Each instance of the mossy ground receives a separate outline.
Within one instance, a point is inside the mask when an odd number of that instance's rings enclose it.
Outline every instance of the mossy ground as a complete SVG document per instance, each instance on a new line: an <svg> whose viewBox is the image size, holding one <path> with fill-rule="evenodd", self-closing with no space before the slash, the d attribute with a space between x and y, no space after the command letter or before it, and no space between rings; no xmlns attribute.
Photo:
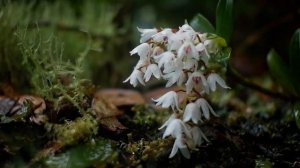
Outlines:
<svg viewBox="0 0 300 168"><path fill-rule="evenodd" d="M179 153L172 159L168 158L170 152L173 144L173 138L162 139L161 137L163 132L157 129L170 113L165 110L156 110L149 106L145 105L140 105L129 108L122 108L126 111L119 119L127 129L118 133L106 130L102 126L97 124L93 126L91 115L85 115L74 120L65 122L53 127L56 131L49 132L42 126L21 122L1 124L1 146L3 147L1 151L1 167L19 166L48 167L166 167L180 167L184 166L195 167L299 167L299 159L300 145L299 141L300 135L299 130L294 121L290 111L275 111L271 108L264 111L260 108L255 113L249 114L245 114L240 111L233 111L234 107L229 108L226 112L219 112L220 117L214 118L202 124L201 128L211 142L201 144L198 151L192 151L192 156L190 160L186 159ZM261 101L261 99L256 97L256 101ZM263 102L257 102L257 107ZM77 129L74 134L71 129Z"/></svg>

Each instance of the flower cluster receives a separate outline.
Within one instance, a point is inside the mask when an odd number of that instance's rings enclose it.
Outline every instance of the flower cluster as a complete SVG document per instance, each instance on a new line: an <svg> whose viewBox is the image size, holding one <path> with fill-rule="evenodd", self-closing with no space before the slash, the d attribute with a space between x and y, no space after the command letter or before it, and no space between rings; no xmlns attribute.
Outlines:
<svg viewBox="0 0 300 168"><path fill-rule="evenodd" d="M168 28L162 29L138 29L141 33L140 44L129 53L132 55L138 54L139 60L132 73L124 82L129 82L135 87L139 83L143 85L153 77L159 79L163 79L167 81L166 86L167 87L177 84L186 95L182 102L179 102L178 94L174 91L170 91L155 100L157 106L161 106L164 108L170 108L175 112L163 125L160 129L166 128L162 138L171 136L175 139L172 151L171 150L170 158L174 156L179 149L186 158L190 157L189 149L195 150L197 146L201 145L203 139L208 141L206 137L200 129L198 124L204 121L202 119L210 119L211 114L217 116L213 109L203 97L206 94L216 91L218 87L227 89L229 88L221 77L215 71L210 68L210 64L211 58L220 53L225 43L219 43L216 39L217 35L211 36L206 33L201 33L194 31L190 25L184 24L177 30Z"/></svg>

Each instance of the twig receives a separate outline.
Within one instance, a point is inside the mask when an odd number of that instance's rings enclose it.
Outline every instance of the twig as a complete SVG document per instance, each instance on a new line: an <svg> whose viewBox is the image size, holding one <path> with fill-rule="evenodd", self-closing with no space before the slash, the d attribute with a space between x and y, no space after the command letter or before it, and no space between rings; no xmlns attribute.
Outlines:
<svg viewBox="0 0 300 168"><path fill-rule="evenodd" d="M279 98L286 101L295 101L300 99L300 98L296 96L288 95L281 93L270 90L262 87L242 77L233 67L229 65L228 68L228 73L234 80L238 81L238 83L245 86L249 88L270 96L275 98Z"/></svg>

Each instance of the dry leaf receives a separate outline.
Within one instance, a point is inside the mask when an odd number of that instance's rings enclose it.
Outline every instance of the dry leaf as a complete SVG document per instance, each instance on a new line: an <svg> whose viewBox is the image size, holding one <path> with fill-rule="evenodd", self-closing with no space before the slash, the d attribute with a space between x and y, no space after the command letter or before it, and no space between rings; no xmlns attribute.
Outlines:
<svg viewBox="0 0 300 168"><path fill-rule="evenodd" d="M98 94L96 94L92 102L92 110L94 114L97 118L103 127L111 131L116 131L126 129L126 127L124 126L118 121L117 116L121 115L122 113L117 109L115 105L110 102L109 101Z"/></svg>
<svg viewBox="0 0 300 168"><path fill-rule="evenodd" d="M104 125L102 126L109 130L115 132L119 130L121 130L128 129L120 123L116 117L108 117L110 118L105 118L100 120L101 125Z"/></svg>
<svg viewBox="0 0 300 168"><path fill-rule="evenodd" d="M145 100L144 98L138 91L121 89L102 89L96 93L96 95L100 95L113 104L118 107L121 106L127 105L129 106L139 104L145 104Z"/></svg>
<svg viewBox="0 0 300 168"><path fill-rule="evenodd" d="M18 120L16 121L22 120L22 121L27 117L25 116L30 115L29 120L38 124L39 124L43 123L47 121L47 116L43 113L46 108L46 106L45 102L42 98L35 96L28 95L24 95L17 98L15 98L15 99L3 96L0 97L0 111L1 115L7 117L11 117L11 120L7 120L7 121Z"/></svg>
<svg viewBox="0 0 300 168"><path fill-rule="evenodd" d="M44 100L44 99L41 98L36 96L26 95L24 95L20 97L18 101L19 104L24 104L24 102L29 100L32 104L33 114L34 115L30 116L30 121L35 122L37 124L45 123L48 119L46 115L43 113L46 109L46 104Z"/></svg>

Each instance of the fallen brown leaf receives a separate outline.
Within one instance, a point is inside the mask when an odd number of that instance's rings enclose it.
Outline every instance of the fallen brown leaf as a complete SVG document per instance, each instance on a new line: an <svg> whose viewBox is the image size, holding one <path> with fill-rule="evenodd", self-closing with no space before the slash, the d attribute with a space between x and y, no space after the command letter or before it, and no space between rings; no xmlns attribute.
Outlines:
<svg viewBox="0 0 300 168"><path fill-rule="evenodd" d="M92 102L92 111L97 118L101 125L105 128L109 130L114 132L120 130L126 129L126 127L121 124L118 120L117 117L121 115L122 113L122 112L118 110L116 106L109 101L110 100L103 97L99 94L96 94Z"/></svg>
<svg viewBox="0 0 300 168"><path fill-rule="evenodd" d="M144 98L139 92L134 90L118 89L102 89L97 92L96 95L100 95L113 104L118 107L121 106L129 106L139 104L144 104L146 103Z"/></svg>

